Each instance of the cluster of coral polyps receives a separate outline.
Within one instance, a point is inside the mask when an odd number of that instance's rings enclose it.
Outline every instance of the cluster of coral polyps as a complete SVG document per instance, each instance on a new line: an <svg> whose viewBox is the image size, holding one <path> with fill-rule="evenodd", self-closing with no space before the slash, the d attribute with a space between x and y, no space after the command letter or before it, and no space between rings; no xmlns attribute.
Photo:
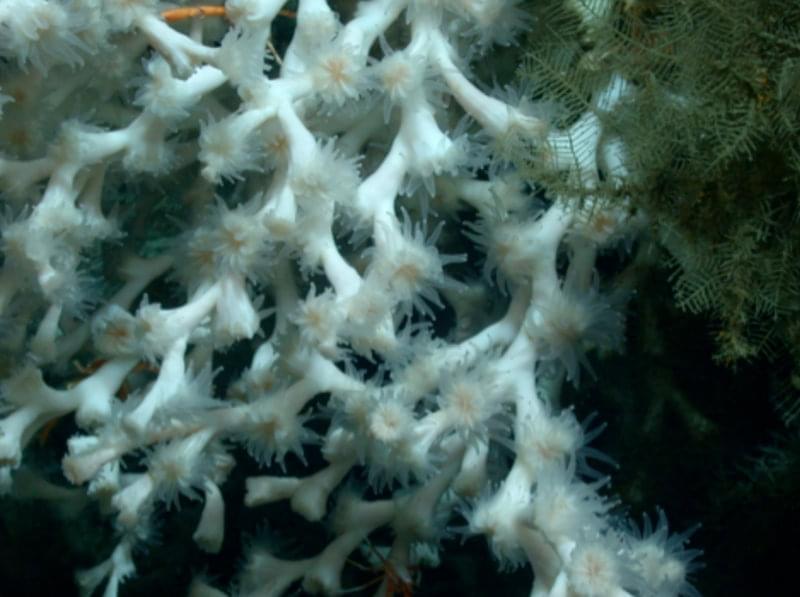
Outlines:
<svg viewBox="0 0 800 597"><path fill-rule="evenodd" d="M591 191L601 159L623 175L624 149L603 133L598 113L613 109L629 86L613 74L568 129L552 128L523 93L491 92L470 67L495 60L496 45L510 45L530 22L518 0L373 0L361 2L234 0L215 6L165 6L153 0L5 0L0 3L0 192L5 206L0 283L3 417L0 421L0 486L13 493L31 440L65 419L76 428L62 461L64 477L106 507L118 537L117 549L77 579L88 594L105 582L107 596L135 572L135 546L148 532L154 510L197 499L204 504L192 540L209 553L219 552L224 537L226 500L243 500L250 507L287 499L297 516L325 525L332 539L321 552L299 560L253 545L234 588L239 595L277 595L300 584L306 592L339 593L350 554L381 529L388 572L379 591L410 593L415 566L430 562L453 524L488 540L501 564L531 564L535 575L532 595L678 595L694 591L685 579L695 552L684 550L685 535L669 536L663 516L643 533L613 524L603 479L587 461L593 436L559 400L562 380L576 383L590 348L613 349L623 341L623 301L594 270L597 253L635 230L627 216L585 196L583 203L534 191L536 181L522 182L513 164L534 152ZM248 477L245 497L225 493L237 457L257 463L267 475ZM601 18L611 2L575 3L577 18ZM286 459L301 476L278 474ZM320 466L300 467L311 450ZM219 594L198 580L196 594Z"/></svg>

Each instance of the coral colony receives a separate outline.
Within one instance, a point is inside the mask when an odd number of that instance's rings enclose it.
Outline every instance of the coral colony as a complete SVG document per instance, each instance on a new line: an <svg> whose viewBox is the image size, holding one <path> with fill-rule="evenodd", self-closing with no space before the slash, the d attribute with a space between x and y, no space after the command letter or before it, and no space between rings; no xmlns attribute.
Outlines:
<svg viewBox="0 0 800 597"><path fill-rule="evenodd" d="M501 567L531 566L534 596L696 595L687 577L699 552L686 548L688 533L670 535L663 512L641 530L620 515L607 482L608 460L589 444L599 430L561 403L562 387L592 373L602 379L595 355L622 346L626 294L595 266L600 251L629 244L642 220L594 198L592 189L625 178L625 145L602 128L602 116L626 98L631 84L612 73L592 95L590 109L555 123L558 106L543 105L522 90L493 86L491 71L523 36L531 20L520 0L298 0L231 0L223 4L169 4L148 0L1 0L0 5L0 191L4 206L0 283L2 406L0 425L0 489L13 495L33 449L55 426L72 428L60 465L62 486L77 486L105 512L117 545L75 576L85 594L116 595L137 578L137 543L148 540L155 518L197 515L189 542L214 555L231 537L224 532L232 500L251 508L286 500L297 517L319 525L329 539L313 554L280 553L269 541L249 543L231 586L198 575L190 588L194 595L279 595L293 591L331 595L346 592L411 595L419 567L434 566L455 535L485 537ZM517 162L534 156L587 190L579 201L521 177ZM358 588L342 582L358 551L379 554L385 571L379 584ZM611 18L613 1L570 1L571 11L589 27L593 20ZM225 482L244 465L246 495L231 493Z"/></svg>

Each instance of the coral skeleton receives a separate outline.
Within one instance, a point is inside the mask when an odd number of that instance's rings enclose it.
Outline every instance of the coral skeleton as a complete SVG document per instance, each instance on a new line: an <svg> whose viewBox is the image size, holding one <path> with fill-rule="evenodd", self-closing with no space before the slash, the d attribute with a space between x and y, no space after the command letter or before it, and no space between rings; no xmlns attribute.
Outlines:
<svg viewBox="0 0 800 597"><path fill-rule="evenodd" d="M452 532L485 537L501 567L532 566L534 597L690 595L698 551L687 549L688 534L670 535L663 514L642 532L622 520L603 472L609 459L588 444L602 428L589 429L564 402L565 384L604 374L595 359L623 346L626 293L596 263L601 252L631 246L644 217L603 201L597 189L625 178L625 145L602 124L632 89L622 75L609 76L594 92L590 103L566 122L523 90L492 87L492 72L524 36L532 21L520 0L241 0L165 3L154 0L0 0L0 196L4 209L0 279L0 490L12 494L38 442L62 453L63 486L76 486L101 505L116 546L75 577L84 594L122 595L140 572L137 547L152 533L155 517L194 517L195 532L181 539L213 555L230 541L230 512L285 501L297 517L325 528L327 544L301 558L275 541L253 541L230 588L196 574L191 595L278 596L294 590L334 596L348 591L354 559L380 561L381 581L360 591L411 596L420 566L435 566ZM579 182L584 196L571 196L523 176L519 164L535 158L554 176ZM612 1L566 2L587 27L612 16ZM231 489L236 474L246 474L244 495ZM72 434L55 446L53 425ZM608 162L614 164L614 178L599 174Z"/></svg>

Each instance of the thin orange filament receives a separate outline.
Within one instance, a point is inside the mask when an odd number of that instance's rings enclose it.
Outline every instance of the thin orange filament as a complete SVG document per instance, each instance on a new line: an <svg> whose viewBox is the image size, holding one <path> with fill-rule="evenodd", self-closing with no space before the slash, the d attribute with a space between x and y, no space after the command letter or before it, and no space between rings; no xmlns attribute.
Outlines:
<svg viewBox="0 0 800 597"><path fill-rule="evenodd" d="M201 17L226 17L225 7L216 5L200 5L202 6L183 7L166 10L161 13L162 18L169 23L173 23L190 18ZM282 10L277 14L289 18L296 18L296 13L289 10Z"/></svg>

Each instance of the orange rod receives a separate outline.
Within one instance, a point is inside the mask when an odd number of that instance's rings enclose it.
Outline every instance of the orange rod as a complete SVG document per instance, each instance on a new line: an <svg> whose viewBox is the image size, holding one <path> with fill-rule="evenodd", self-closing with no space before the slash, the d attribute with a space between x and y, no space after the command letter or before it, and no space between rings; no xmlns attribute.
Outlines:
<svg viewBox="0 0 800 597"><path fill-rule="evenodd" d="M200 6L184 7L166 10L161 13L162 18L167 22L171 23L194 17L226 17L225 7L216 5L204 5ZM285 17L292 18L296 18L296 13L289 10L281 10L278 14Z"/></svg>

